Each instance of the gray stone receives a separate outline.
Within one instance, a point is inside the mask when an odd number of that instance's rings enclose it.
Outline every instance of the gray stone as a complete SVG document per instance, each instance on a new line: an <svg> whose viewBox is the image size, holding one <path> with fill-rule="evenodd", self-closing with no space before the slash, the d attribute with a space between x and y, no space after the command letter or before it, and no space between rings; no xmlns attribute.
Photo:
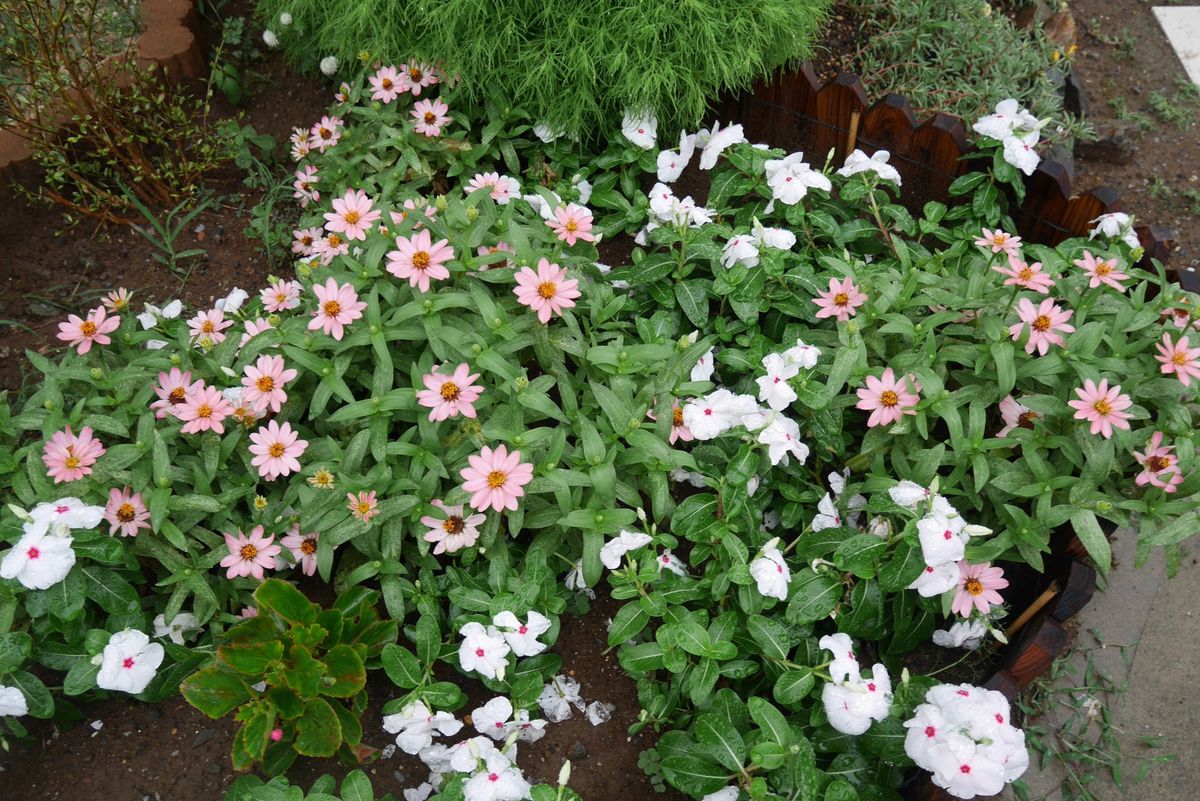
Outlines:
<svg viewBox="0 0 1200 801"><path fill-rule="evenodd" d="M1075 146L1075 157L1086 160L1094 160L1123 165L1129 163L1136 153L1139 130L1135 122L1118 120L1104 125L1097 129L1098 140L1091 142L1077 142Z"/></svg>

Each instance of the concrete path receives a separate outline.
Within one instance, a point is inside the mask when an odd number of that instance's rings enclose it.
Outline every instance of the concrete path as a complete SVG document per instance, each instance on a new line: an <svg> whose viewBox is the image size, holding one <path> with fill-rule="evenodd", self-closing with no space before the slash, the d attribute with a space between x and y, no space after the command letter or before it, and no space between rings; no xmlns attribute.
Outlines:
<svg viewBox="0 0 1200 801"><path fill-rule="evenodd" d="M1200 87L1200 6L1154 6L1153 11L1191 80Z"/></svg>
<svg viewBox="0 0 1200 801"><path fill-rule="evenodd" d="M1167 580L1161 554L1140 568L1133 568L1135 534L1121 529L1112 544L1117 565L1110 574L1108 591L1099 592L1077 617L1079 633L1070 661L1076 671L1060 675L1053 685L1062 688L1082 687L1085 667L1090 656L1093 666L1107 673L1118 686L1127 683L1128 693L1107 699L1125 758L1123 788L1118 788L1104 774L1088 787L1099 801L1116 801L1125 797L1142 801L1189 801L1200 798L1200 656L1200 563L1194 555L1186 555L1177 576ZM1040 772L1034 764L1024 777L1032 801L1063 801L1060 788L1067 775L1061 764L1051 760ZM1174 753L1175 761L1152 766L1144 781L1133 783L1141 755ZM1162 736L1161 746L1153 751L1141 745L1141 736ZM1061 704L1053 713L1060 721L1078 713ZM1087 694L1079 691L1077 704L1087 704ZM1098 736L1099 728L1094 721L1090 730ZM1121 645L1131 646L1123 659ZM1001 798L1014 798L1008 790ZM1192 552L1200 555L1200 549L1193 545Z"/></svg>

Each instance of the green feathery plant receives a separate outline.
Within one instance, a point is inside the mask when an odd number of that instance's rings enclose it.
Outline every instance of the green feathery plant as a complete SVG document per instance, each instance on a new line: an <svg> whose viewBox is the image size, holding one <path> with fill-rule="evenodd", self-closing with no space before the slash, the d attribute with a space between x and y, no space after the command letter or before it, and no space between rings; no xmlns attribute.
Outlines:
<svg viewBox="0 0 1200 801"><path fill-rule="evenodd" d="M710 101L725 90L744 88L776 66L808 57L813 39L821 28L830 0L762 0L751 5L737 0L631 0L619 4L601 0L513 0L503 3L461 0L261 0L256 13L294 60L311 69L322 59L334 55L344 67L358 58L399 63L415 59L443 64L446 73L462 76L457 94L472 102L500 95L554 129L589 133L628 108L654 110L664 123L692 126L700 121ZM292 15L288 26L280 24L284 13Z"/></svg>

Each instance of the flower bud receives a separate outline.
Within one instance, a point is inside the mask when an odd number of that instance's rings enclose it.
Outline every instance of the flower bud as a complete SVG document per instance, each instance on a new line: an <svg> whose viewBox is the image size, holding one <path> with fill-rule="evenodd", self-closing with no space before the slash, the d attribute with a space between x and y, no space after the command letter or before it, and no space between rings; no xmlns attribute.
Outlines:
<svg viewBox="0 0 1200 801"><path fill-rule="evenodd" d="M473 222L478 219L479 213L477 207L469 207L466 211L466 215L468 220Z"/></svg>
<svg viewBox="0 0 1200 801"><path fill-rule="evenodd" d="M90 369L90 377L94 380L99 380L103 378L104 374L103 370L97 367L95 367Z"/></svg>
<svg viewBox="0 0 1200 801"><path fill-rule="evenodd" d="M445 211L448 205L446 195L438 195L435 199L435 208L439 211Z"/></svg>
<svg viewBox="0 0 1200 801"><path fill-rule="evenodd" d="M571 772L571 764L569 760L566 760L560 770L558 777L558 784L561 786L565 786L569 780Z"/></svg>

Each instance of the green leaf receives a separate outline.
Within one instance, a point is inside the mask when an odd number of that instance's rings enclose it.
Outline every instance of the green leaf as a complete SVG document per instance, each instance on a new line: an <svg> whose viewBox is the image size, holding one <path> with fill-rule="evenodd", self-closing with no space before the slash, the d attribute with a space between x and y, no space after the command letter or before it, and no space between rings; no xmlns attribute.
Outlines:
<svg viewBox="0 0 1200 801"><path fill-rule="evenodd" d="M815 680L811 669L805 667L787 671L779 676L773 688L773 693L776 700L785 705L795 704L807 696L814 686Z"/></svg>
<svg viewBox="0 0 1200 801"><path fill-rule="evenodd" d="M694 796L698 796L714 792L726 785L729 777L729 773L710 760L692 756L668 756L662 760L661 764L663 776L671 785L684 792Z"/></svg>
<svg viewBox="0 0 1200 801"><path fill-rule="evenodd" d="M384 646L381 656L382 665L391 681L403 689L412 689L418 686L423 679L423 671L417 658L411 651L395 644L391 643Z"/></svg>
<svg viewBox="0 0 1200 801"><path fill-rule="evenodd" d="M786 619L792 623L810 623L827 617L837 605L842 593L842 585L833 577L804 570L794 583L792 594L786 612Z"/></svg>
<svg viewBox="0 0 1200 801"><path fill-rule="evenodd" d="M442 635L437 619L433 615L423 614L418 620L416 626L416 637L415 641L417 657L420 663L424 665L432 665L439 656L442 643Z"/></svg>
<svg viewBox="0 0 1200 801"><path fill-rule="evenodd" d="M706 656L711 645L711 638L707 630L695 622L687 621L674 627L676 642L684 651L697 656Z"/></svg>
<svg viewBox="0 0 1200 801"><path fill-rule="evenodd" d="M69 696L75 696L97 689L96 681L100 666L92 664L89 660L80 660L71 667L64 679L63 686L64 693Z"/></svg>
<svg viewBox="0 0 1200 801"><path fill-rule="evenodd" d="M1070 517L1074 530L1098 569L1102 574L1106 574L1111 567L1112 557L1111 547L1093 512L1087 509L1078 511Z"/></svg>
<svg viewBox="0 0 1200 801"><path fill-rule="evenodd" d="M698 279L685 280L674 284L674 293L681 309L692 324L699 327L704 326L709 322L709 307L707 287L707 282Z"/></svg>
<svg viewBox="0 0 1200 801"><path fill-rule="evenodd" d="M307 624L316 621L317 607L313 604L293 585L286 581L272 578L264 581L254 593L260 611L264 609L272 611L289 622Z"/></svg>
<svg viewBox="0 0 1200 801"><path fill-rule="evenodd" d="M765 655L777 659L786 659L792 645L791 640L784 625L776 620L760 615L750 615L746 621L751 638L762 648Z"/></svg>
<svg viewBox="0 0 1200 801"><path fill-rule="evenodd" d="M136 591L131 585L112 570L93 564L82 566L80 572L86 584L88 597L97 602L105 611L115 615L125 615L136 612L139 608L139 598Z"/></svg>
<svg viewBox="0 0 1200 801"><path fill-rule="evenodd" d="M792 733L783 714L767 700L757 696L752 696L747 703L749 714L756 724L776 742L785 747L789 746L792 741Z"/></svg>
<svg viewBox="0 0 1200 801"><path fill-rule="evenodd" d="M656 642L648 642L622 648L618 655L619 661L623 669L630 673L644 673L663 668L663 647Z"/></svg>
<svg viewBox="0 0 1200 801"><path fill-rule="evenodd" d="M334 755L342 741L342 727L337 715L330 703L321 698L313 698L306 703L303 716L297 721L294 748L300 755L314 757L329 757Z"/></svg>
<svg viewBox="0 0 1200 801"><path fill-rule="evenodd" d="M194 707L209 717L215 719L222 717L251 697L251 692L246 682L240 677L232 672L220 669L214 665L210 665L189 676L182 684L180 689L185 699Z"/></svg>
<svg viewBox="0 0 1200 801"><path fill-rule="evenodd" d="M32 638L24 632L8 632L0 634L0 676L20 667L30 655L32 650Z"/></svg>
<svg viewBox="0 0 1200 801"><path fill-rule="evenodd" d="M32 674L21 670L16 670L9 673L3 682L19 689L26 699L29 716L42 719L50 718L54 713L54 701L50 691L41 680Z"/></svg>
<svg viewBox="0 0 1200 801"><path fill-rule="evenodd" d="M642 631L649 621L649 617L638 603L628 603L620 608L614 617L608 633L608 645L615 646L625 642Z"/></svg>
<svg viewBox="0 0 1200 801"><path fill-rule="evenodd" d="M694 734L701 745L705 746L709 754L715 758L718 763L732 771L740 771L746 759L746 747L743 739L737 730L715 714L703 714L697 718L694 730Z"/></svg>
<svg viewBox="0 0 1200 801"><path fill-rule="evenodd" d="M282 642L275 640L269 641L253 641L229 643L220 646L217 651L218 659L236 672L251 676L262 676L270 665L282 658L284 648Z"/></svg>
<svg viewBox="0 0 1200 801"><path fill-rule="evenodd" d="M374 801L373 789L370 780L362 770L355 770L346 775L341 786L341 793L342 801Z"/></svg>
<svg viewBox="0 0 1200 801"><path fill-rule="evenodd" d="M332 683L322 683L321 694L334 697L347 698L355 695L365 687L366 679L366 670L361 657L349 644L338 644L329 650L323 658L326 668L326 679L332 679Z"/></svg>

